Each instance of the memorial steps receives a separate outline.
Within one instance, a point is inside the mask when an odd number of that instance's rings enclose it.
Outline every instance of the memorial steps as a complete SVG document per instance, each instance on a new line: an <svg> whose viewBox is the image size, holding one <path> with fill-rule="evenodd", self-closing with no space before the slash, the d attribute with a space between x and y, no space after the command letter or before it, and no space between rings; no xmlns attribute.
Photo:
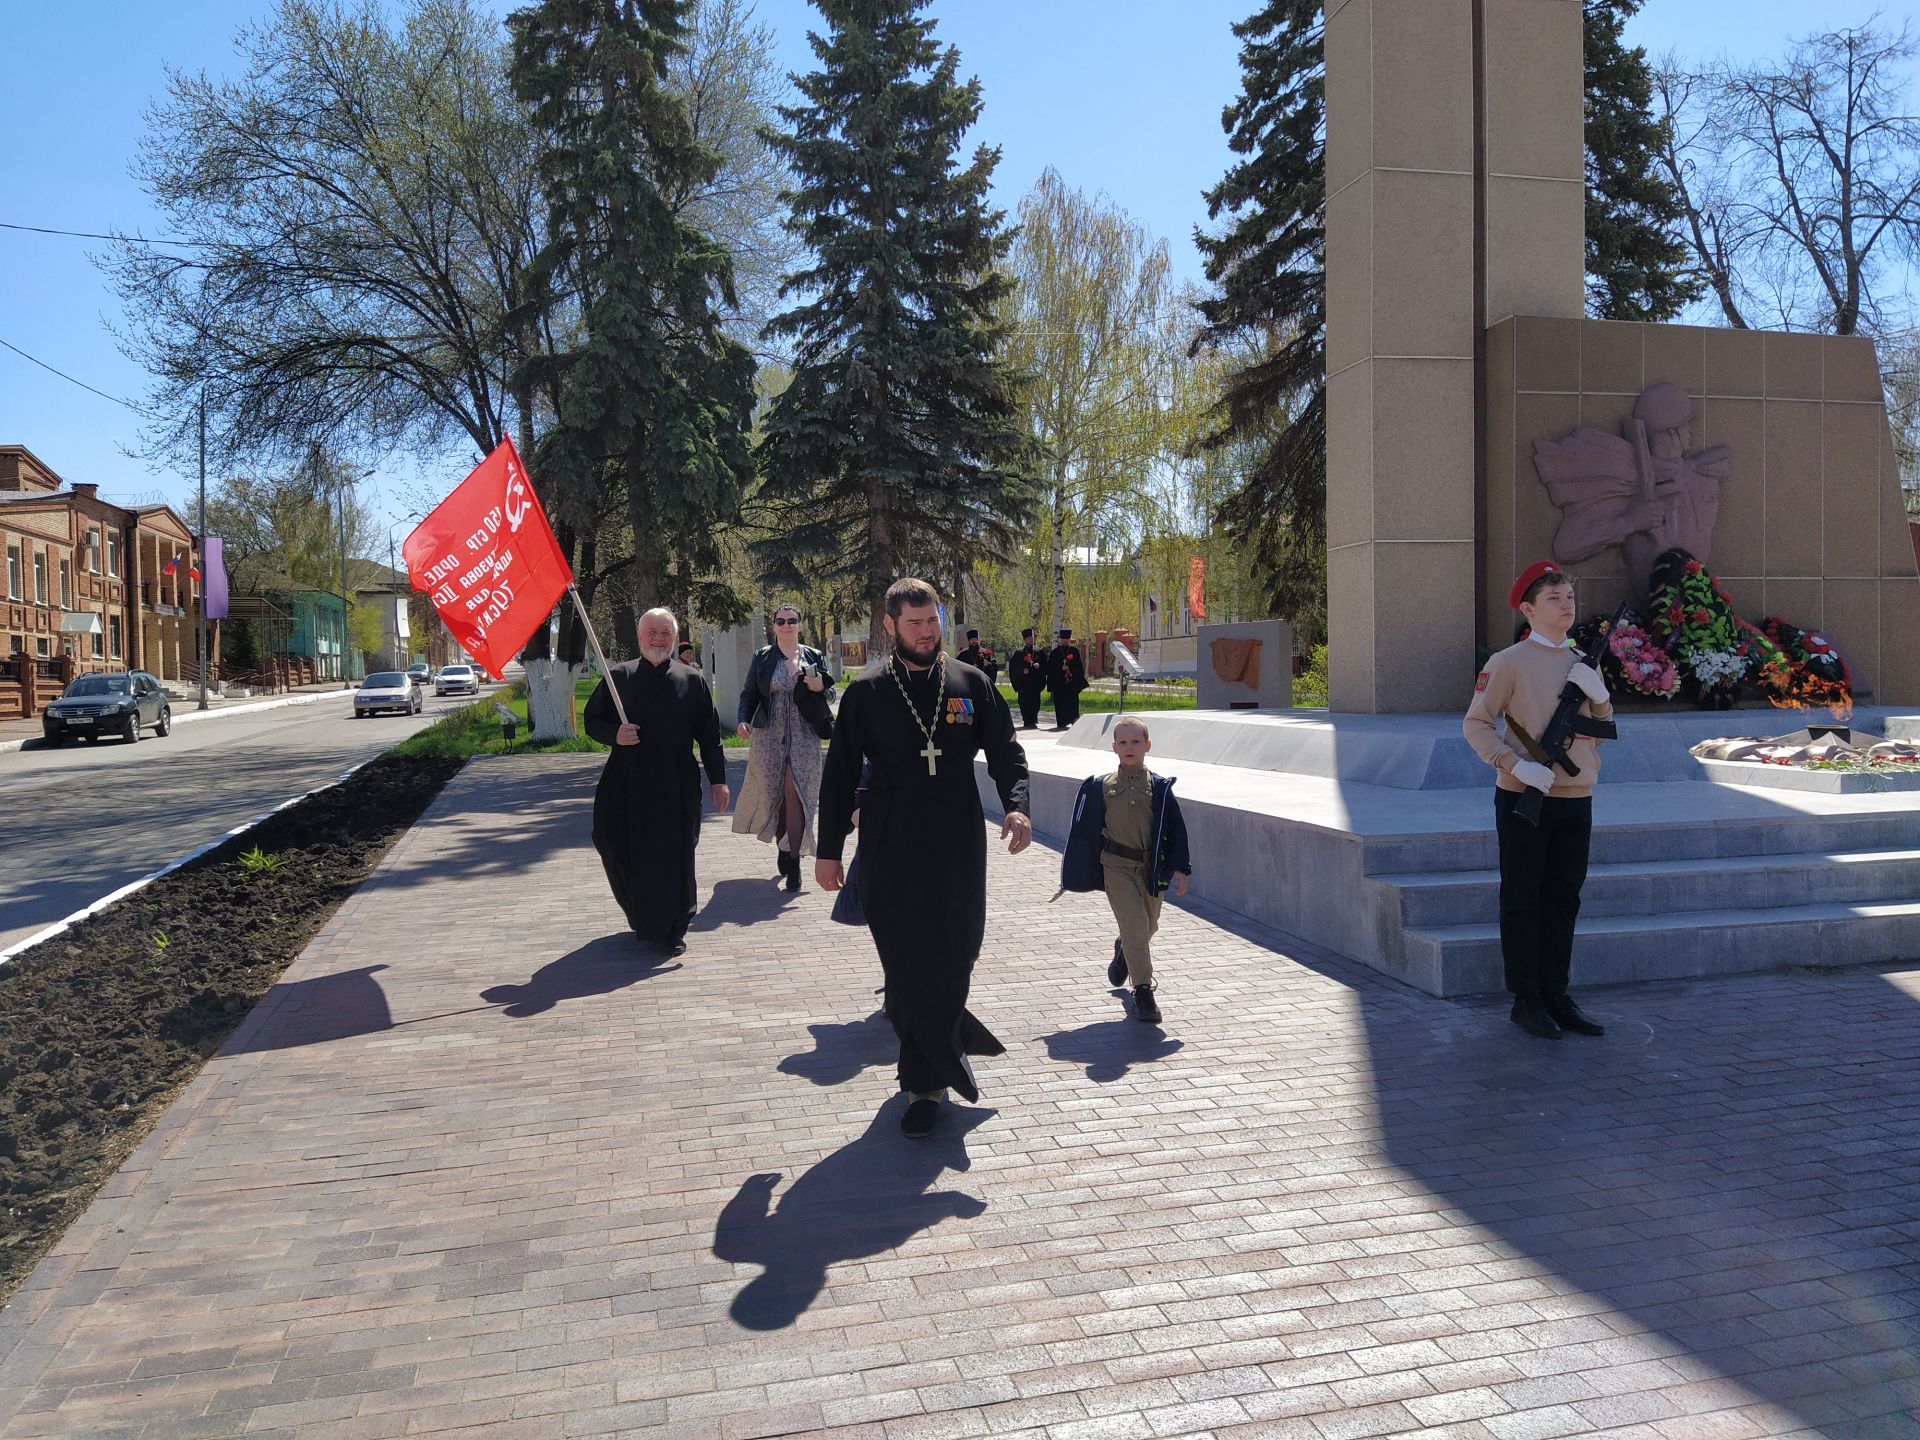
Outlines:
<svg viewBox="0 0 1920 1440"><path fill-rule="evenodd" d="M1175 776L1193 841L1197 894L1437 995L1500 992L1496 851L1487 769L1460 739L1458 716L1338 716L1296 711L1288 715L1154 714L1153 768ZM1920 957L1920 792L1834 793L1716 783L1686 748L1709 735L1791 729L1802 720L1769 712L1623 717L1621 740L1605 746L1590 873L1576 940L1576 987L1803 966L1859 965ZM1103 716L1086 716L1068 736L1043 735L1030 747L1037 832L1058 846L1081 778L1110 769ZM1898 736L1920 731L1920 718L1878 710L1856 717L1860 727Z"/></svg>

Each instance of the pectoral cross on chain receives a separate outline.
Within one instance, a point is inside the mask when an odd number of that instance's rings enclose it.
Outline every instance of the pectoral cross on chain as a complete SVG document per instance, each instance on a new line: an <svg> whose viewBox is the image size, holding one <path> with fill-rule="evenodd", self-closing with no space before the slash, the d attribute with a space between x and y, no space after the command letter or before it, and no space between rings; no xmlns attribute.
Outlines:
<svg viewBox="0 0 1920 1440"><path fill-rule="evenodd" d="M936 748L931 734L929 734L924 748L918 753L926 759L929 776L933 777L937 776L937 758L943 753Z"/></svg>

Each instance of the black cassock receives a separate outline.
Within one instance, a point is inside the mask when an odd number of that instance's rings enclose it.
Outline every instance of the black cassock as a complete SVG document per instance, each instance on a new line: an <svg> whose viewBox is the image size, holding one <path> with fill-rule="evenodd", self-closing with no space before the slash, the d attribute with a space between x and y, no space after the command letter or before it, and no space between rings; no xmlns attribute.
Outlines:
<svg viewBox="0 0 1920 1440"><path fill-rule="evenodd" d="M635 934L645 941L668 945L682 937L698 904L694 860L703 810L700 775L691 752L697 743L709 784L725 783L725 763L712 696L700 673L676 660L657 666L643 658L613 666L586 703L583 728L591 738L612 746L595 794L592 837L615 897ZM614 743L620 721L607 687L608 679L617 685L629 720L639 728L639 744L624 747Z"/></svg>
<svg viewBox="0 0 1920 1440"><path fill-rule="evenodd" d="M886 1012L900 1040L899 1081L903 1091L926 1092L949 1086L970 1102L979 1098L968 1056L1003 1054L1004 1046L966 1010L970 979L985 932L986 829L974 771L974 756L982 750L1006 811L1028 813L1028 771L1006 703L980 670L948 658L943 698L937 671L914 673L896 658L861 674L844 692L824 769L818 808L818 854L833 861L841 858L863 769L868 765L868 788L860 801L860 896L886 977ZM908 709L909 697L920 721L931 721L937 756L930 776L925 733Z"/></svg>

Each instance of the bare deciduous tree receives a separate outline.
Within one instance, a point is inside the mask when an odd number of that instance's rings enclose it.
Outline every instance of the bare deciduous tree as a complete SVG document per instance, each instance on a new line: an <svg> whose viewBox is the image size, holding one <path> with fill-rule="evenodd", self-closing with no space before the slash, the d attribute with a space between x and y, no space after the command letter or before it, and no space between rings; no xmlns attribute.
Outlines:
<svg viewBox="0 0 1920 1440"><path fill-rule="evenodd" d="M1920 255L1920 118L1902 110L1907 69L1917 50L1908 30L1889 36L1871 24L1808 37L1777 65L1715 67L1689 74L1668 58L1656 80L1656 95L1668 124L1663 167L1683 197L1686 238L1728 324L1746 328L1756 316L1791 329L1888 335L1904 329L1912 317L1904 288L1883 283Z"/></svg>

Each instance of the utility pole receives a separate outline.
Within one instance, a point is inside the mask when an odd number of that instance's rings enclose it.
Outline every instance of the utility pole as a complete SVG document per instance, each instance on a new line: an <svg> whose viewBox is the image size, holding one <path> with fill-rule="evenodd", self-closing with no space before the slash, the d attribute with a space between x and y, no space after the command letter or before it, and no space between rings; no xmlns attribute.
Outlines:
<svg viewBox="0 0 1920 1440"><path fill-rule="evenodd" d="M198 419L198 456L199 482L198 547L201 578L199 582L197 638L199 691L197 709L203 711L209 709L207 672L209 667L206 588L208 569L206 544L206 396L203 382Z"/></svg>
<svg viewBox="0 0 1920 1440"><path fill-rule="evenodd" d="M401 669L400 658L400 639L398 617L398 607L396 603L391 619L393 630L392 663L395 670ZM395 549L392 529L390 527L389 535L390 561L389 565L390 573L397 573ZM390 579L389 586L390 591L397 592L398 584Z"/></svg>
<svg viewBox="0 0 1920 1440"><path fill-rule="evenodd" d="M343 607L339 649L341 677L344 688L352 688L347 657L348 619L347 547L346 513L345 509L347 480L343 470L339 484L339 512L340 582Z"/></svg>

